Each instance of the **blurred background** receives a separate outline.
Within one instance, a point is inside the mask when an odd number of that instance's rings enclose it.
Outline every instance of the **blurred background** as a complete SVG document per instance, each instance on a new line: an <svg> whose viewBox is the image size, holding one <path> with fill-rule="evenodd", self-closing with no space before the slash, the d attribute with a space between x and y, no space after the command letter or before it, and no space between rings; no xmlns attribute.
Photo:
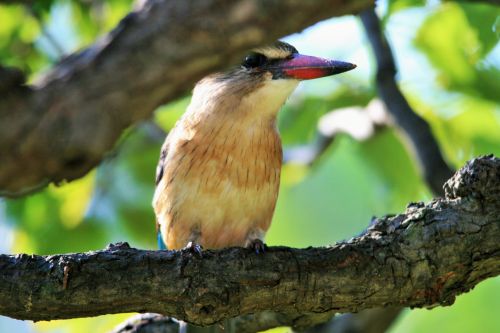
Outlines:
<svg viewBox="0 0 500 333"><path fill-rule="evenodd" d="M397 130L377 96L374 80L377 65L359 17L347 16L321 22L300 33L283 38L303 53L356 63L359 68L343 75L302 83L281 112L279 122L285 154L280 194L272 226L267 237L267 244L298 247L325 246L357 235L366 228L372 217L401 212L409 202L430 200L434 195L422 177L415 157L403 133ZM378 1L377 13L394 55L398 71L396 78L400 88L413 110L427 121L449 166L458 170L468 159L483 154L500 154L500 7L470 2L411 1L386 1ZM160 148L166 134L189 103L190 95L157 109L153 118L127 131L108 158L96 169L83 178L58 187L51 185L44 190L23 198L14 200L0 199L0 253L25 253L48 254L103 249L109 242L126 241L135 248L156 249L154 218L151 203L154 187L154 176ZM132 1L113 0L98 1L42 0L28 4L0 4L0 64L22 68L32 81L66 55L90 44L114 27L133 7ZM424 310L405 310L392 326L389 332L500 332L500 277L482 282L469 293L459 296L453 306ZM106 332L131 315L121 314L72 320L31 323L0 317L0 332ZM287 332L287 328L274 331Z"/></svg>

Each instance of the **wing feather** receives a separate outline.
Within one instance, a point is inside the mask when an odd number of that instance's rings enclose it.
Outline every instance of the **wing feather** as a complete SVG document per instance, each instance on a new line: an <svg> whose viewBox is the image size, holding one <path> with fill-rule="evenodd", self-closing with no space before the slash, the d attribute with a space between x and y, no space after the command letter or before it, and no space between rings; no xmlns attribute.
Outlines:
<svg viewBox="0 0 500 333"><path fill-rule="evenodd" d="M168 136L162 147L158 164L156 170L155 184L158 185L162 178L163 177L166 160L168 151L169 144L168 143Z"/></svg>

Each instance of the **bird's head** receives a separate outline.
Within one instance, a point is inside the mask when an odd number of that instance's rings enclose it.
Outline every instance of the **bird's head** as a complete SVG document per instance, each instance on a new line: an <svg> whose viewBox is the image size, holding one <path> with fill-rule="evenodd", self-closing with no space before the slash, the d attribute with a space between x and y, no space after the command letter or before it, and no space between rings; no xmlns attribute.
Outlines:
<svg viewBox="0 0 500 333"><path fill-rule="evenodd" d="M199 97L199 101L204 107L211 106L220 109L223 104L229 105L226 109L231 108L231 99L235 100L241 107L240 109L247 111L259 110L261 114L271 113L275 114L293 91L300 81L318 78L338 74L353 69L357 66L350 63L299 54L296 48L285 42L279 41L271 45L254 49L245 57L241 65L226 72L213 74L199 82L194 92L194 98ZM193 107L199 110L200 104L195 102Z"/></svg>
<svg viewBox="0 0 500 333"><path fill-rule="evenodd" d="M281 41L278 41L272 45L255 49L249 54L245 58L241 65L243 72L251 76L267 75L272 80L308 80L328 76L345 72L355 68L357 66L350 63L299 54L296 48L289 44Z"/></svg>

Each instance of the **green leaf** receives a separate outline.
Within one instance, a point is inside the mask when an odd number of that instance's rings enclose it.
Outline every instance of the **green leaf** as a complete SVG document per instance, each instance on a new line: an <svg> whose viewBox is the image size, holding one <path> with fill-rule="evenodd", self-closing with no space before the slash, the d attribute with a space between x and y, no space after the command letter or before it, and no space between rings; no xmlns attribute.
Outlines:
<svg viewBox="0 0 500 333"><path fill-rule="evenodd" d="M153 195L155 171L159 156L160 148L164 138L159 138L156 133L152 134L148 126L140 126L131 130L116 152L114 157L99 166L97 173L96 190L94 194L97 198L88 215L107 224L112 234L110 241L121 241L126 240L135 246L151 248L156 248L155 219L151 203Z"/></svg>
<svg viewBox="0 0 500 333"><path fill-rule="evenodd" d="M180 118L187 108L191 100L191 96L187 96L177 100L160 107L160 108L156 110L154 115L155 121L163 130L168 131L172 129L179 118Z"/></svg>
<svg viewBox="0 0 500 333"><path fill-rule="evenodd" d="M500 30L498 25L499 23L500 10L498 6L494 6L490 4L480 3L469 3L461 2L457 4L462 8L471 29L476 32L477 37L481 42L482 46L480 50L482 58L486 55L497 45L500 38Z"/></svg>
<svg viewBox="0 0 500 333"><path fill-rule="evenodd" d="M33 195L19 199L6 201L6 213L15 230L14 252L23 252L45 254L86 251L101 248L105 245L107 237L104 226L93 221L85 221L84 217L91 198L94 176L92 172L83 178L61 187L50 186L46 189Z"/></svg>
<svg viewBox="0 0 500 333"><path fill-rule="evenodd" d="M485 15L484 20L478 18L479 8L468 6L462 7L455 3L445 3L429 16L418 32L415 41L416 46L424 51L438 72L438 81L445 89L458 91L473 96L500 102L500 80L498 80L499 69L483 64L483 60L493 45L492 40L497 37L492 29L493 17L500 15L500 10L495 7L490 9L494 14ZM471 26L469 20L476 25ZM464 11L472 9L470 13Z"/></svg>
<svg viewBox="0 0 500 333"><path fill-rule="evenodd" d="M334 109L357 105L366 105L373 97L374 91L358 85L354 84L347 86L342 86L334 91L328 96L294 96L291 101L285 105L278 115L278 121L282 139L283 145L293 145L304 144L312 141L317 136L317 124L320 117Z"/></svg>
<svg viewBox="0 0 500 333"><path fill-rule="evenodd" d="M391 15L397 12L398 11L406 9L412 7L421 6L425 5L426 0L389 0L388 3L388 8L386 16L387 15Z"/></svg>
<svg viewBox="0 0 500 333"><path fill-rule="evenodd" d="M331 244L342 239L349 238L365 229L374 215L383 215L393 212L401 212L408 202L421 200L430 197L416 169L414 163L397 135L391 130L384 130L370 140L361 143L343 135L339 136L318 163L308 170L291 165L285 165L282 174L282 182L275 215L267 239L269 243L274 245L283 244L300 247Z"/></svg>

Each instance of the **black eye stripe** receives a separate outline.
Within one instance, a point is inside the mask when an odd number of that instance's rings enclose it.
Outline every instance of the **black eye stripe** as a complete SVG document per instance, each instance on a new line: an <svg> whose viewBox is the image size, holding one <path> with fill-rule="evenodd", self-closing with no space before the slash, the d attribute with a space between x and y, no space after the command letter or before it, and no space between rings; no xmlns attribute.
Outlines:
<svg viewBox="0 0 500 333"><path fill-rule="evenodd" d="M250 54L246 56L242 64L243 67L248 68L255 68L263 65L268 61L267 57L262 54L258 53L250 53Z"/></svg>

